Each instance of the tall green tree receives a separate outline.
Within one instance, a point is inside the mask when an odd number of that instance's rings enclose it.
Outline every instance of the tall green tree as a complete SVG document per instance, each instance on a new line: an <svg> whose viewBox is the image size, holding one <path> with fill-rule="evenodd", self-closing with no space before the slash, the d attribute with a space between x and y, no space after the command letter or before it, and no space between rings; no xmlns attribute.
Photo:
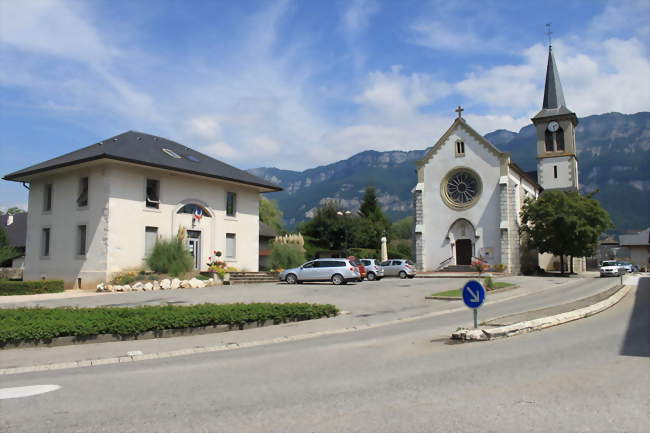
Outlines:
<svg viewBox="0 0 650 433"><path fill-rule="evenodd" d="M14 215L19 213L23 213L26 212L18 207L10 207L6 212L7 215Z"/></svg>
<svg viewBox="0 0 650 433"><path fill-rule="evenodd" d="M344 247L346 236L346 229L349 237L350 232L350 228L346 225L350 222L346 219L351 217L336 215L340 210L340 206L336 203L329 202L316 210L313 218L300 226L300 232L307 236L316 246L322 249L333 250L340 250Z"/></svg>
<svg viewBox="0 0 650 433"><path fill-rule="evenodd" d="M9 245L7 237L3 229L0 226L0 267L6 262L15 258L19 256L20 252L15 248Z"/></svg>
<svg viewBox="0 0 650 433"><path fill-rule="evenodd" d="M278 203L274 200L270 200L261 196L259 204L259 216L260 220L267 225L272 228L279 234L284 232L283 223L283 213L279 208Z"/></svg>
<svg viewBox="0 0 650 433"><path fill-rule="evenodd" d="M560 257L561 263L561 272L564 273L564 256L581 257L593 255L600 235L606 230L613 227L611 220L607 212L601 207L599 202L589 196L583 196L576 192L551 191L543 193L537 200L526 199L521 214L522 224L519 231L526 236L529 245L541 253L551 253Z"/></svg>
<svg viewBox="0 0 650 433"><path fill-rule="evenodd" d="M356 247L376 249L380 247L381 237L388 234L391 229L391 224L389 220L382 210L376 194L376 189L372 186L366 188L361 206L359 211L360 221L357 223L361 225L355 232L356 237L355 242Z"/></svg>
<svg viewBox="0 0 650 433"><path fill-rule="evenodd" d="M413 230L413 216L408 216L404 218L397 221L392 224L391 231L394 239L411 239Z"/></svg>

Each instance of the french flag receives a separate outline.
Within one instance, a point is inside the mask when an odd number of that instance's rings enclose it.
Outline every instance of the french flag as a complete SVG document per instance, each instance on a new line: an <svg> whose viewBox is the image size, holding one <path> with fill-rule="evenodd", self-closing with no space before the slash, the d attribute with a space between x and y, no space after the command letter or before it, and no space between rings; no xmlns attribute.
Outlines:
<svg viewBox="0 0 650 433"><path fill-rule="evenodd" d="M203 215L203 213L202 209L196 208L194 214L194 218L198 221L200 221Z"/></svg>

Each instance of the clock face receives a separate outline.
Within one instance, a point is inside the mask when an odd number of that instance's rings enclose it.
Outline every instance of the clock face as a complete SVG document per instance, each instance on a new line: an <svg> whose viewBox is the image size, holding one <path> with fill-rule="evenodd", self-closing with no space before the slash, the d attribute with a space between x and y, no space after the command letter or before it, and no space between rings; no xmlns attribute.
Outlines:
<svg viewBox="0 0 650 433"><path fill-rule="evenodd" d="M560 126L558 122L554 121L553 121L548 124L547 128L550 132L554 132L558 131L559 127Z"/></svg>

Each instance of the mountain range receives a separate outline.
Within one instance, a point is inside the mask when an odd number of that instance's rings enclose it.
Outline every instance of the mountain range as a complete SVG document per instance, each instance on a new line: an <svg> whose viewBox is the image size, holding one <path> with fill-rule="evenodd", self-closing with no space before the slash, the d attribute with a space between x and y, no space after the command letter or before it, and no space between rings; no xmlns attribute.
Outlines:
<svg viewBox="0 0 650 433"><path fill-rule="evenodd" d="M616 227L614 231L618 233L643 229L650 225L650 111L633 114L609 113L580 118L576 131L581 192L587 193L599 190L594 196L609 213ZM427 149L409 151L364 151L344 160L298 172L267 167L255 168L248 171L285 188L281 192L266 194L267 198L276 200L284 215L285 225L290 228L311 217L315 209L328 201L338 200L344 208L354 211L358 209L367 186L374 186L383 209L393 221L412 214L411 191L416 183L415 162L423 157ZM502 151L511 153L513 161L526 171L536 170L536 136L532 123L517 132L499 130L486 134L485 138ZM433 136L431 145L438 139Z"/></svg>

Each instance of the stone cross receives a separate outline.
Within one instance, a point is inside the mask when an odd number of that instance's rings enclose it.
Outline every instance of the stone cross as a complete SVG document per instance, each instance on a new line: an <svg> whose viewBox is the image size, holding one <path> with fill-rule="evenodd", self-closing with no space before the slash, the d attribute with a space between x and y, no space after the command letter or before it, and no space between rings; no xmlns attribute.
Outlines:
<svg viewBox="0 0 650 433"><path fill-rule="evenodd" d="M461 118L462 117L461 113L465 110L460 106L458 106L456 110L454 111L458 113L458 118Z"/></svg>

